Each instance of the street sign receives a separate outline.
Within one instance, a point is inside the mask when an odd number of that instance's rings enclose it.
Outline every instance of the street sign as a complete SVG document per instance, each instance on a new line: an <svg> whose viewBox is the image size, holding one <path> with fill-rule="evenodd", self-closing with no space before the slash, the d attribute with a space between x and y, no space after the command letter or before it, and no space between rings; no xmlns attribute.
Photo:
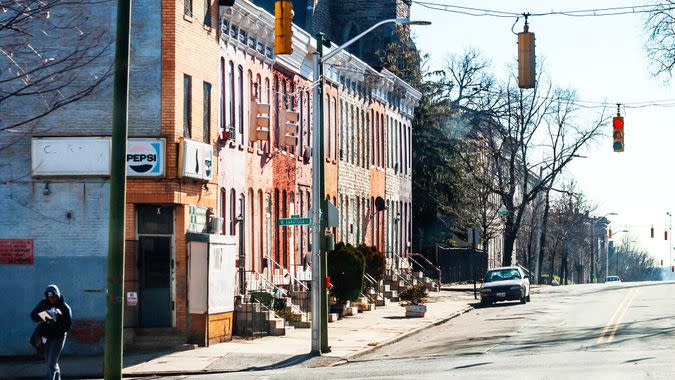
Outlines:
<svg viewBox="0 0 675 380"><path fill-rule="evenodd" d="M278 225L281 226L304 225L309 225L310 223L310 218L302 218L298 215L293 215L289 218L280 218L278 221Z"/></svg>
<svg viewBox="0 0 675 380"><path fill-rule="evenodd" d="M480 243L480 229L471 227L467 229L468 241L471 245L476 245Z"/></svg>

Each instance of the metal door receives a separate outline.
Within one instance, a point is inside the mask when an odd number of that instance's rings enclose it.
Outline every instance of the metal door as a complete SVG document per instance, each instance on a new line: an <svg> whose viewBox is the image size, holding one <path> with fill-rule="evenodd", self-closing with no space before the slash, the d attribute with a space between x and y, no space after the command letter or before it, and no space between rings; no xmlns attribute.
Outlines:
<svg viewBox="0 0 675 380"><path fill-rule="evenodd" d="M172 238L168 236L139 236L140 245L139 254L139 289L140 323L141 327L172 327L172 299L171 295L172 271Z"/></svg>

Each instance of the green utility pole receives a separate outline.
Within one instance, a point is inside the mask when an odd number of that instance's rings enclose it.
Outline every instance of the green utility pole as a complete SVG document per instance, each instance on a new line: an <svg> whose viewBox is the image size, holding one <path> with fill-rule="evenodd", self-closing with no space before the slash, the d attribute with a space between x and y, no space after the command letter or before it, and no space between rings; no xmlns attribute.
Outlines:
<svg viewBox="0 0 675 380"><path fill-rule="evenodd" d="M105 340L104 378L108 380L121 379L122 371L123 343L123 311L125 210L127 124L128 110L128 73L131 0L117 0L117 9L116 40L115 51L113 99L112 147L111 158L108 257L106 307Z"/></svg>
<svg viewBox="0 0 675 380"><path fill-rule="evenodd" d="M319 156L315 158L320 160L319 169L319 199L321 207L320 232L320 248L319 246L321 278L320 282L321 292L321 353L331 352L328 343L328 331L327 327L328 323L327 318L328 309L326 279L327 277L326 232L327 224L327 211L325 183L325 151L323 142L324 140L324 98L323 57L323 41L324 35L320 33L316 35L317 47L317 52L319 57L317 94L319 109L314 112L319 112L319 124L315 129L315 133L319 134L318 138L321 143L319 145Z"/></svg>

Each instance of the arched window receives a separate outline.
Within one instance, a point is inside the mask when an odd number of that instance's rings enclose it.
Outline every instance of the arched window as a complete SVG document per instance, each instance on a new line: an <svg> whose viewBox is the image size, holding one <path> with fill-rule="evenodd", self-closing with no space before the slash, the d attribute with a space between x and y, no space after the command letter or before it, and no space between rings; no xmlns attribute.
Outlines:
<svg viewBox="0 0 675 380"><path fill-rule="evenodd" d="M235 235L236 233L236 216L237 218L236 211L236 191L233 189L231 189L230 194L230 235Z"/></svg>

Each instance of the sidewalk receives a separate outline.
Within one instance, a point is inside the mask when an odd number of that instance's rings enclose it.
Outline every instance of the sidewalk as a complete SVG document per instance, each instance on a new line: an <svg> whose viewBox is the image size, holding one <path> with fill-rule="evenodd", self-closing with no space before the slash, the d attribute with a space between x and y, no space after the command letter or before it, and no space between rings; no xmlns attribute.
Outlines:
<svg viewBox="0 0 675 380"><path fill-rule="evenodd" d="M271 336L248 340L242 339L187 351L158 353L125 354L124 376L169 375L226 372L287 367L302 363L308 366L323 366L357 357L384 345L392 343L420 330L443 322L469 310L469 304L474 302L472 293L453 291L430 292L427 312L425 318L404 318L405 310L396 303L330 323L328 333L331 352L315 358L308 357L311 347L311 329L297 329L284 336L275 337ZM102 377L102 357L64 357L61 361L62 372L66 378ZM30 362L0 362L0 378L24 378L44 376L44 362Z"/></svg>

